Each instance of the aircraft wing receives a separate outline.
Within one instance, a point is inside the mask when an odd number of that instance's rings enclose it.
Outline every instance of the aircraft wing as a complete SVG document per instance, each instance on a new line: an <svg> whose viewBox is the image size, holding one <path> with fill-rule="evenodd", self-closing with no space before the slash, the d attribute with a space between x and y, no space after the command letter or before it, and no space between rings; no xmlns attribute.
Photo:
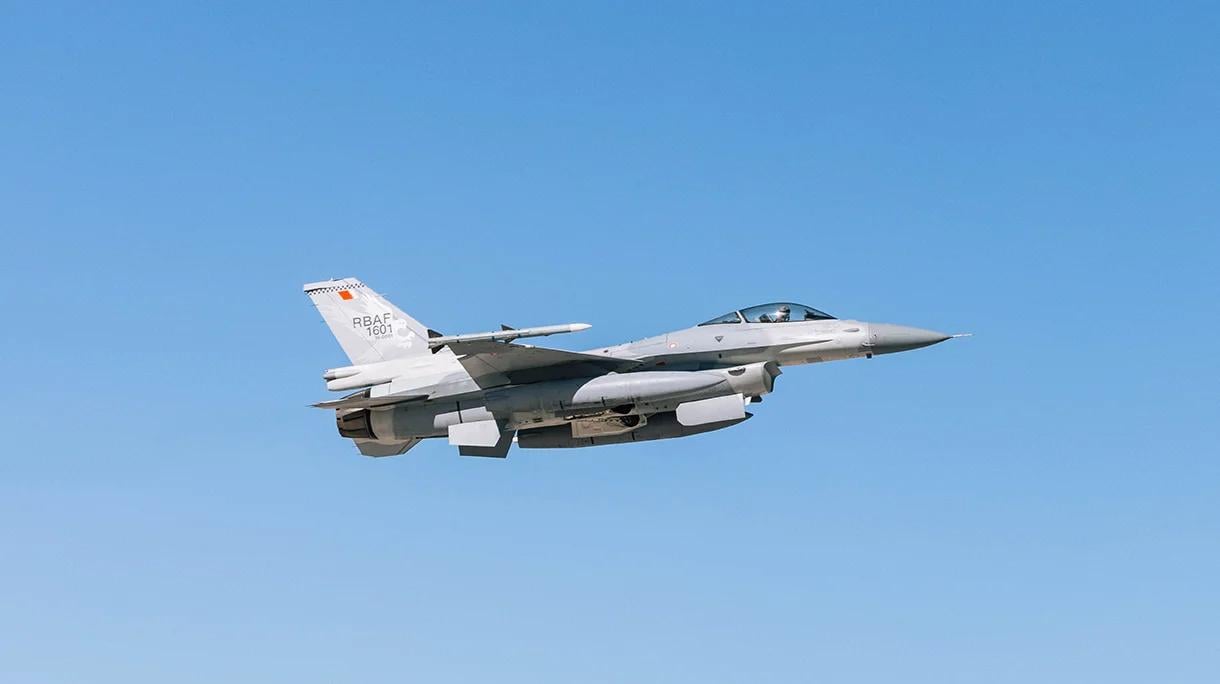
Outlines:
<svg viewBox="0 0 1220 684"><path fill-rule="evenodd" d="M316 408L342 410L340 409L374 408L394 405L401 403L428 399L428 394L395 394L372 397L368 397L368 390L363 390L339 399L320 402L311 405Z"/></svg>
<svg viewBox="0 0 1220 684"><path fill-rule="evenodd" d="M519 384L598 376L613 372L628 371L641 365L636 361L604 356L492 341L452 342L446 346L458 356L458 360L482 389L509 384Z"/></svg>

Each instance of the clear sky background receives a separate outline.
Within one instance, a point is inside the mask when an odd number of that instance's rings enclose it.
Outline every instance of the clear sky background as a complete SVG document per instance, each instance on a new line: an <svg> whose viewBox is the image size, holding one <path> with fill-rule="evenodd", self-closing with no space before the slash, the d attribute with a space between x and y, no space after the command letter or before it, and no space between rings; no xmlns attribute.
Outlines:
<svg viewBox="0 0 1220 684"><path fill-rule="evenodd" d="M8 284L1 347L6 388L0 403L0 680L15 682L497 681L1214 682L1220 667L1220 424L1216 258L1220 248L1220 12L1213 3L966 3L548 4L8 3L0 11L0 266ZM299 287L307 280L357 275L428 325L448 332L588 320L592 331L546 342L584 349L683 327L754 302L793 299L847 317L977 334L914 353L789 370L746 425L684 440L568 451L514 451L506 461L464 458L436 439L397 459L362 459L312 403L327 396L319 373L345 359Z"/></svg>

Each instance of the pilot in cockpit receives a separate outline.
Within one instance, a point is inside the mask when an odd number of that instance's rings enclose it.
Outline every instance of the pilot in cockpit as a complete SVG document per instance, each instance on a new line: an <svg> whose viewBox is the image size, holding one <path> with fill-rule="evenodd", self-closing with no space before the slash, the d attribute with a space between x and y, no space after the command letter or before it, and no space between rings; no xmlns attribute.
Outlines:
<svg viewBox="0 0 1220 684"><path fill-rule="evenodd" d="M786 304L778 306L774 313L764 313L758 317L758 322L765 323L788 322L790 319L791 308Z"/></svg>

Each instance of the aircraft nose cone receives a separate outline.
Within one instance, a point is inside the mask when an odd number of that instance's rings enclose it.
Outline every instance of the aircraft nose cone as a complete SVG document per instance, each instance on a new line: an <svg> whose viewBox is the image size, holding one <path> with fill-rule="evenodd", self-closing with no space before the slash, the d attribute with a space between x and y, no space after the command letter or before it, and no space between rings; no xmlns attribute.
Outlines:
<svg viewBox="0 0 1220 684"><path fill-rule="evenodd" d="M870 341L873 354L880 354L893 353L912 350L932 345L950 339L950 335L939 332L911 327L873 322L870 326Z"/></svg>

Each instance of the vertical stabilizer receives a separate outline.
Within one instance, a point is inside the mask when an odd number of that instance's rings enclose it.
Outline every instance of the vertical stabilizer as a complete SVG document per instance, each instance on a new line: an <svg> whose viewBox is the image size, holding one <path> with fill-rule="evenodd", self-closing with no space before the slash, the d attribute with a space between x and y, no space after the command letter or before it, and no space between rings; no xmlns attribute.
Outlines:
<svg viewBox="0 0 1220 684"><path fill-rule="evenodd" d="M318 310L353 365L372 363L429 353L427 329L354 277L306 284L304 290Z"/></svg>

